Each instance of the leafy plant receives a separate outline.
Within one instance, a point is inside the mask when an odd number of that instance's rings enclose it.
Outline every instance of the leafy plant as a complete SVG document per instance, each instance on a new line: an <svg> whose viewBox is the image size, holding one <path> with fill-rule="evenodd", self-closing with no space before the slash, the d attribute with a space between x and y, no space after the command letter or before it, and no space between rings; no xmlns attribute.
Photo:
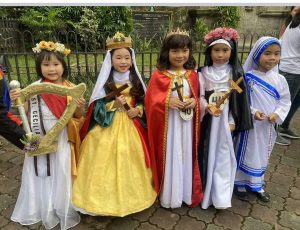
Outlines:
<svg viewBox="0 0 300 230"><path fill-rule="evenodd" d="M240 15L239 8L237 7L220 6L215 8L217 8L216 18L217 18L215 25L214 23L214 28L219 27L226 27L237 28L239 24L240 19Z"/></svg>
<svg viewBox="0 0 300 230"><path fill-rule="evenodd" d="M202 43L204 36L208 33L209 29L208 26L202 18L197 18L196 21L193 31L194 35L193 37L195 42L199 42L200 40Z"/></svg>
<svg viewBox="0 0 300 230"><path fill-rule="evenodd" d="M102 43L103 47L105 45L105 41L108 36L112 37L117 31L121 32L128 35L132 32L133 28L133 23L132 12L130 8L128 7L95 7L94 10L96 14L97 19L99 23L97 32L98 38Z"/></svg>
<svg viewBox="0 0 300 230"><path fill-rule="evenodd" d="M61 13L59 8L55 7L36 7L34 8L30 8L24 11L24 12L20 18L20 20L23 25L31 30L35 31L34 35L37 41L38 40L42 40L46 39L47 36L51 37L56 36L52 33L54 32L58 33L60 31L65 29L66 27L66 22L59 17L60 13Z"/></svg>
<svg viewBox="0 0 300 230"><path fill-rule="evenodd" d="M88 50L90 50L96 47L97 41L97 37L98 21L95 13L92 9L84 8L83 11L83 15L82 15L79 23L78 24L74 24L75 28L79 34L82 42L83 42Z"/></svg>

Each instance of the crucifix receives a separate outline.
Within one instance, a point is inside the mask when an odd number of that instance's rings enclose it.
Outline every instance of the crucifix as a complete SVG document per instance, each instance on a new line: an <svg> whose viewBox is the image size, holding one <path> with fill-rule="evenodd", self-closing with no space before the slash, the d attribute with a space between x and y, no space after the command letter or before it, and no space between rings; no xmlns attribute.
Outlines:
<svg viewBox="0 0 300 230"><path fill-rule="evenodd" d="M178 84L177 82L174 82L175 86L176 87L172 88L172 91L175 91L176 89L179 98L181 102L182 101L183 103L183 98L181 92L180 93L180 88L184 87L183 86L183 84L179 85Z"/></svg>
<svg viewBox="0 0 300 230"><path fill-rule="evenodd" d="M215 104L211 105L209 108L213 114L218 115L220 115L221 114L222 106L226 101L234 90L235 90L239 93L243 92L243 90L238 86L243 80L243 76L242 76L235 82L230 79L229 81L231 85L231 86L228 91L223 94L220 100L217 100ZM215 93L210 96L210 99L213 98L213 95L218 93Z"/></svg>
<svg viewBox="0 0 300 230"><path fill-rule="evenodd" d="M106 102L107 101L115 97L116 95L117 97L121 96L121 92L127 88L128 88L128 84L126 83L118 88L116 87L115 83L111 82L110 83L109 81L108 86L112 91L110 93L109 92L105 98ZM124 104L123 105L123 106L127 111L130 110L130 106L126 103Z"/></svg>
<svg viewBox="0 0 300 230"><path fill-rule="evenodd" d="M181 118L185 120L189 120L193 117L193 113L191 109L190 108L188 109L183 109L179 111L180 113ZM183 99L183 97L180 91L180 88L183 88L183 84L179 85L178 84L177 82L174 82L175 86L176 87L172 88L172 91L175 91L176 89L179 98L181 102L185 101Z"/></svg>

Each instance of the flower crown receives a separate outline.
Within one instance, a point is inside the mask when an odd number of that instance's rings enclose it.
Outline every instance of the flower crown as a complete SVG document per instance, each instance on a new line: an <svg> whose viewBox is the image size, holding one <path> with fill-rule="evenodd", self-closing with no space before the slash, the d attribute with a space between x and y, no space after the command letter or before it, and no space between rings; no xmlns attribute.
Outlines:
<svg viewBox="0 0 300 230"><path fill-rule="evenodd" d="M57 42L55 43L51 41L45 42L47 41L39 41L41 42L37 43L35 47L33 48L32 49L34 53L39 53L43 50L51 51L53 52L57 52L63 54L64 56L68 56L72 50L65 48L64 44L63 44Z"/></svg>
<svg viewBox="0 0 300 230"><path fill-rule="evenodd" d="M167 38L172 35L184 35L189 36L189 33L185 30L180 30L178 27L177 30L173 30L167 33L166 38Z"/></svg>
<svg viewBox="0 0 300 230"><path fill-rule="evenodd" d="M238 41L240 37L238 33L235 29L223 27L219 27L209 32L204 38L204 42L208 45L214 41L218 39L223 39L228 41L233 40L236 42Z"/></svg>
<svg viewBox="0 0 300 230"><path fill-rule="evenodd" d="M108 37L106 41L106 45L107 49L112 49L127 48L131 48L132 46L132 41L130 36L126 37L125 36L123 33L117 32L112 38Z"/></svg>

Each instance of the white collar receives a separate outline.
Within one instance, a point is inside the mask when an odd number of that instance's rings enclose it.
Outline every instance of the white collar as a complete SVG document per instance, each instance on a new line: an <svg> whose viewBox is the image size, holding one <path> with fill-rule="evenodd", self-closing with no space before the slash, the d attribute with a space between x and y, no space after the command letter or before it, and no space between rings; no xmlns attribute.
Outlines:
<svg viewBox="0 0 300 230"><path fill-rule="evenodd" d="M130 71L128 70L127 72L123 73L118 72L114 70L113 73L113 78L115 83L122 84L126 83L130 81L129 79Z"/></svg>

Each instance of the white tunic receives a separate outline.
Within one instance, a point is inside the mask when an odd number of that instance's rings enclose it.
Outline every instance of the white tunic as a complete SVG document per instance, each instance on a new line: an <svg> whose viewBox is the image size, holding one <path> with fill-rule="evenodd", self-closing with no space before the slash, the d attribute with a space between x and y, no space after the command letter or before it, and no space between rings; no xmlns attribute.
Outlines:
<svg viewBox="0 0 300 230"><path fill-rule="evenodd" d="M248 131L244 131L239 135L237 152L238 170L237 170L235 183L237 187L245 187L253 191L258 191L262 189L264 184L264 174L267 167L270 155L276 139L276 132L273 124L270 123L267 119L260 121L253 119L254 128ZM267 117L272 113L278 114L279 116L277 123L281 124L287 115L291 104L288 84L283 76L271 70L265 73L254 70L248 72L246 76L247 85L250 98L251 112L254 115L256 111L263 112ZM249 74L252 74L251 79Z"/></svg>
<svg viewBox="0 0 300 230"><path fill-rule="evenodd" d="M212 121L210 133L210 140L208 153L207 172L207 180L202 203L202 208L207 209L210 205L214 205L217 208L222 209L231 207L231 199L233 190L236 167L236 162L231 133L229 124L235 124L229 110L229 103L226 103L220 117L212 117ZM229 85L228 80L232 78L231 66L227 63L222 65L215 65L208 67L204 67L199 75L200 79L200 93L201 111L205 111L208 103L205 98L205 91L227 91L230 85Z"/></svg>
<svg viewBox="0 0 300 230"><path fill-rule="evenodd" d="M167 143L166 146L166 158L164 179L160 199L161 205L166 208L176 208L181 207L183 201L190 206L192 202L192 171L193 167L192 162L193 124L193 120L186 121L181 118L178 110L173 109L169 109L168 118ZM190 88L187 80L183 77L183 97L189 97L191 94ZM172 91L171 97L174 96L178 97L177 91ZM176 86L173 84L172 89Z"/></svg>
<svg viewBox="0 0 300 230"><path fill-rule="evenodd" d="M56 153L50 154L50 176L47 176L46 155L38 156L37 159L38 177L35 173L34 162L34 158L25 155L22 174L22 182L18 198L11 219L23 225L31 225L41 221L47 230L53 228L59 223L62 230L70 228L76 225L80 222L80 217L72 207L70 198L72 189L71 170L71 158L70 147L68 140L67 130L65 127L58 137L58 149ZM40 104L43 117L43 123L46 132L50 130L53 125L57 122L56 118L48 108L42 99Z"/></svg>

